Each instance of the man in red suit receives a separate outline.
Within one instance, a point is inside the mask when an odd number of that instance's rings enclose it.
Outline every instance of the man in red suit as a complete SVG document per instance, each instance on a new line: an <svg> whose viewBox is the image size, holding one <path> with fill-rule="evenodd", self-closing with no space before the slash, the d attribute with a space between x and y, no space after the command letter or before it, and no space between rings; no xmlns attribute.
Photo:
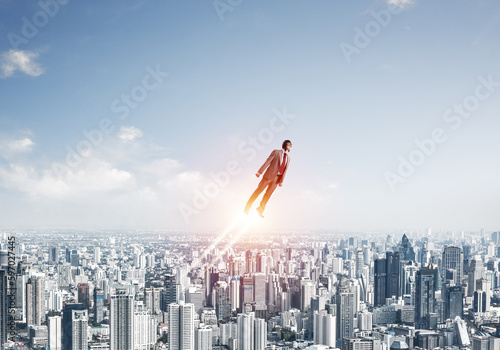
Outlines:
<svg viewBox="0 0 500 350"><path fill-rule="evenodd" d="M247 215L253 203L264 189L267 189L261 201L260 206L256 208L257 211L261 217L265 217L263 215L267 202L278 185L281 187L290 162L288 154L292 148L292 144L290 140L285 140L282 145L282 150L273 150L268 158L255 175L258 177L264 173L263 177L257 188L252 194L245 207L244 211Z"/></svg>

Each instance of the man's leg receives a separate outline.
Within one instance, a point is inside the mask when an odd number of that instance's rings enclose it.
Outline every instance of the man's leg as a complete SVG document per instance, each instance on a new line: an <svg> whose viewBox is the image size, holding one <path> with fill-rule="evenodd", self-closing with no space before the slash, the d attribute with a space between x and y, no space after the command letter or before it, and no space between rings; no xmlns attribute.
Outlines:
<svg viewBox="0 0 500 350"><path fill-rule="evenodd" d="M261 212L265 211L265 207L272 194L278 185L278 177L276 177L269 185L262 199L259 207Z"/></svg>
<svg viewBox="0 0 500 350"><path fill-rule="evenodd" d="M270 181L263 178L262 179L257 188L253 193L247 203L245 207L245 212L249 212L248 211L251 207L253 203L264 189L267 187Z"/></svg>

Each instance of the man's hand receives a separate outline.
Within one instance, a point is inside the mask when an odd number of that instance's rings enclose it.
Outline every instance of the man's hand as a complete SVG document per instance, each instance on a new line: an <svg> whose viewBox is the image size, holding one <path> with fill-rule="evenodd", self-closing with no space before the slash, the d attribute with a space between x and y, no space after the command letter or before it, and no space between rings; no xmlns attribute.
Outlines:
<svg viewBox="0 0 500 350"><path fill-rule="evenodd" d="M259 173L257 173L255 174L257 178L259 178L261 174Z"/></svg>
<svg viewBox="0 0 500 350"><path fill-rule="evenodd" d="M281 183L279 183L279 187L282 187L283 184Z"/></svg>

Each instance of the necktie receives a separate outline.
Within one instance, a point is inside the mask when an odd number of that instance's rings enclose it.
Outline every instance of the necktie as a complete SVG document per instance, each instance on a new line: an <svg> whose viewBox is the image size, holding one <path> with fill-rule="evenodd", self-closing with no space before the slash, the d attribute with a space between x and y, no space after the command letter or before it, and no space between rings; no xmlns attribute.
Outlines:
<svg viewBox="0 0 500 350"><path fill-rule="evenodd" d="M282 163L278 174L280 175L283 174L286 164L287 159L287 155L288 154L284 153L283 161Z"/></svg>

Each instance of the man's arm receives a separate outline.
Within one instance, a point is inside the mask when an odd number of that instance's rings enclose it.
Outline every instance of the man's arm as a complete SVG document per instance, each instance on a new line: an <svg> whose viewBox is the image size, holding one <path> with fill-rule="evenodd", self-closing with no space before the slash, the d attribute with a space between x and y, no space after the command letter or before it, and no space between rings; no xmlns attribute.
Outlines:
<svg viewBox="0 0 500 350"><path fill-rule="evenodd" d="M267 159L258 171L257 176L258 177L259 175L264 173L264 172L269 166L271 162L274 157L275 150L274 152L273 150Z"/></svg>

